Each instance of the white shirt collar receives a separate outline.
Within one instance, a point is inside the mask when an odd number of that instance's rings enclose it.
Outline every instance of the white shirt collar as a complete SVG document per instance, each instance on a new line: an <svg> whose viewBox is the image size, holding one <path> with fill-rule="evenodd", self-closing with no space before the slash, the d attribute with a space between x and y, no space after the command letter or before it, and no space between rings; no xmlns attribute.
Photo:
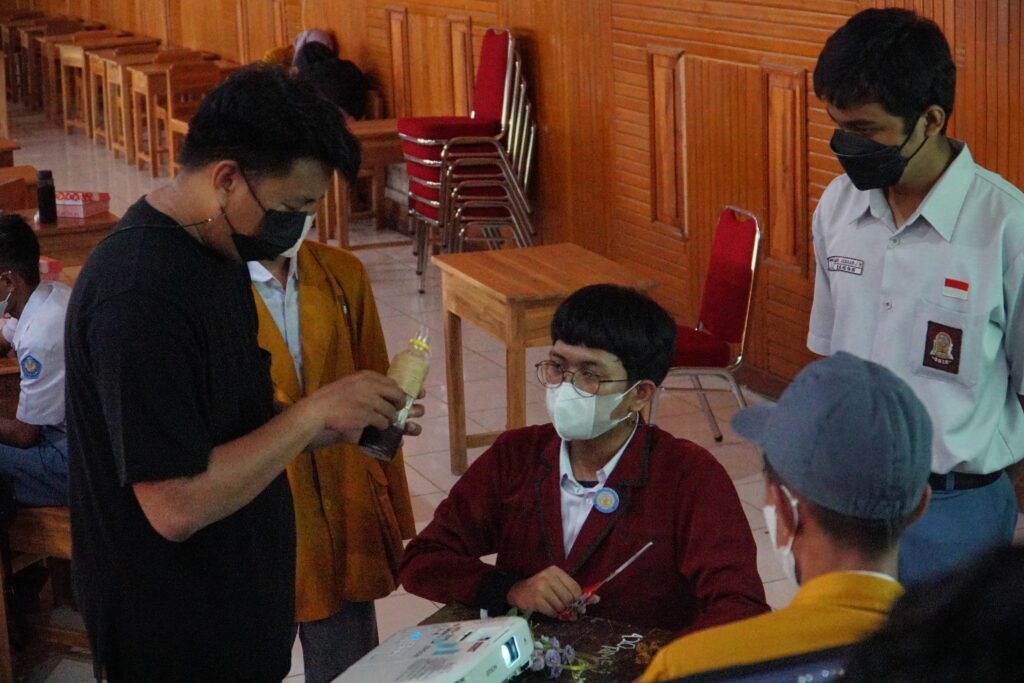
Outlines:
<svg viewBox="0 0 1024 683"><path fill-rule="evenodd" d="M881 579L896 583L899 583L895 578L885 573L863 570L850 570L846 573L870 576Z"/></svg>
<svg viewBox="0 0 1024 683"><path fill-rule="evenodd" d="M598 488L603 487L605 483L610 477L613 471L634 437L640 421L636 419L633 430L628 438L617 452L597 473ZM576 479L572 469L569 453L568 441L562 439L560 449L560 483L583 488Z"/></svg>
<svg viewBox="0 0 1024 683"><path fill-rule="evenodd" d="M950 143L956 155L943 174L931 189L913 215L907 220L906 225L912 225L919 217L923 217L946 241L950 241L957 221L975 175L976 166L967 145L962 141L950 138ZM874 189L859 193L862 204L861 210L854 212L854 222L859 221L869 214L878 220L891 212L883 190Z"/></svg>
<svg viewBox="0 0 1024 683"><path fill-rule="evenodd" d="M35 313L37 308L41 307L49 297L54 287L54 282L44 280L34 289L24 307L18 320L20 325L25 325Z"/></svg>
<svg viewBox="0 0 1024 683"><path fill-rule="evenodd" d="M259 283L267 283L278 282L276 277L259 261L248 261L247 265L250 275L251 281ZM296 284L298 275L297 265L298 258L292 258L289 262L288 280Z"/></svg>

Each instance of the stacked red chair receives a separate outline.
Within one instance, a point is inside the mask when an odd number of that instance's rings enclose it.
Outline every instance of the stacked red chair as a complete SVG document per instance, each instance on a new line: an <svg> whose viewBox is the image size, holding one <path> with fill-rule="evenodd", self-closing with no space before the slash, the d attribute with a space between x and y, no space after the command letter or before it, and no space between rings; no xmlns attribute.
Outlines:
<svg viewBox="0 0 1024 683"><path fill-rule="evenodd" d="M727 207L720 213L713 240L709 265L700 304L697 328L678 325L676 348L673 364L662 386L664 392L696 392L716 442L721 442L723 437L706 395L710 392L730 392L741 408L747 405L734 375L743 363L761 239L760 223L754 214L739 208ZM701 377L714 377L724 381L726 388L704 387ZM674 386L671 381L680 378L689 378L691 387ZM651 408L650 421L656 420L657 394Z"/></svg>
<svg viewBox="0 0 1024 683"><path fill-rule="evenodd" d="M468 241L479 241L492 249L512 241L517 247L533 244L532 210L527 195L536 131L520 58L515 48L515 41L508 29L489 29L484 36L473 93L473 110L469 116L424 117L399 119L398 126L409 177L408 193L410 228L416 238L417 272L420 276L420 291L424 292L426 264L433 250L461 251Z"/></svg>

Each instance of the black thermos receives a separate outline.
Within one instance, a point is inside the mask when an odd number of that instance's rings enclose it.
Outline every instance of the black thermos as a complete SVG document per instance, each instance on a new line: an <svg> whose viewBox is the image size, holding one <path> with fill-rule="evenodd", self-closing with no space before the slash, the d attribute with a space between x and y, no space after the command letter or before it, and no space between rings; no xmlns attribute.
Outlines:
<svg viewBox="0 0 1024 683"><path fill-rule="evenodd" d="M58 219L56 204L55 187L51 170L39 170L37 176L37 192L38 214L38 222L42 224L49 224L56 223Z"/></svg>

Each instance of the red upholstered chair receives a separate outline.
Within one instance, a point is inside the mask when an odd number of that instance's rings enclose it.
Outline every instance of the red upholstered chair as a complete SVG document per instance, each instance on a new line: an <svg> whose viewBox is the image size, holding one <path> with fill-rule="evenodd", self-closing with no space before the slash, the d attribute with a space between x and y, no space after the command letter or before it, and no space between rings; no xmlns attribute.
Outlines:
<svg viewBox="0 0 1024 683"><path fill-rule="evenodd" d="M473 94L474 109L469 117L436 117L399 119L398 126L409 177L409 207L410 225L416 237L420 291L424 291L424 278L428 257L436 246L444 250L461 250L466 241L480 239L490 248L511 241L520 247L532 244L533 235L527 191L536 129L522 71L522 63L508 29L489 29L484 36Z"/></svg>
<svg viewBox="0 0 1024 683"><path fill-rule="evenodd" d="M662 390L696 392L716 441L722 441L722 434L706 396L707 392L731 392L741 409L747 404L733 374L742 365L748 328L755 276L758 264L761 233L759 221L753 213L733 207L727 207L721 212L715 231L708 270L701 299L697 328L679 326L673 366L662 386ZM707 388L701 382L701 377L716 377L725 381L727 388ZM684 377L690 380L691 387L673 386L670 381ZM657 393L651 408L651 422L656 421Z"/></svg>

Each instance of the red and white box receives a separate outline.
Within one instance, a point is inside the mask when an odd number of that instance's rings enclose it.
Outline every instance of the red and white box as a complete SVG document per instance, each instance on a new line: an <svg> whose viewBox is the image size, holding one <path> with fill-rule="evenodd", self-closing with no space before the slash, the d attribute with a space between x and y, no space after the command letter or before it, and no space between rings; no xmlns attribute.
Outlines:
<svg viewBox="0 0 1024 683"><path fill-rule="evenodd" d="M84 218L103 213L108 212L110 197L109 193L73 191L56 191L57 216L61 217L74 218Z"/></svg>
<svg viewBox="0 0 1024 683"><path fill-rule="evenodd" d="M62 264L60 260L46 256L40 255L39 266L40 278L43 280L58 280L62 271Z"/></svg>

